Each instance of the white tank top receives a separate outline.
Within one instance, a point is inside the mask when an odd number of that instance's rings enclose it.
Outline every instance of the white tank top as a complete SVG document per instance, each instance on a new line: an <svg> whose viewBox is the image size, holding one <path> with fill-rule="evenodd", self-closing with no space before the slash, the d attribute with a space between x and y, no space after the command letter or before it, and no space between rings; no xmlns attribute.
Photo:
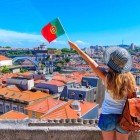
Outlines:
<svg viewBox="0 0 140 140"><path fill-rule="evenodd" d="M114 100L108 92L109 91L105 91L105 96L102 106L102 112L100 113L105 114L121 114L123 110L124 104L125 106L126 99L127 98L119 100Z"/></svg>

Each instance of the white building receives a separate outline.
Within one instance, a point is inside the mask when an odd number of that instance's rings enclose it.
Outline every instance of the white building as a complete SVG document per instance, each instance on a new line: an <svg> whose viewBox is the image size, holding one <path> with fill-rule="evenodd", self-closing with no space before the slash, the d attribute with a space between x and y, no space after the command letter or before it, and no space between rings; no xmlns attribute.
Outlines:
<svg viewBox="0 0 140 140"><path fill-rule="evenodd" d="M12 59L9 58L2 55L0 55L0 67L3 66L11 66L12 64Z"/></svg>

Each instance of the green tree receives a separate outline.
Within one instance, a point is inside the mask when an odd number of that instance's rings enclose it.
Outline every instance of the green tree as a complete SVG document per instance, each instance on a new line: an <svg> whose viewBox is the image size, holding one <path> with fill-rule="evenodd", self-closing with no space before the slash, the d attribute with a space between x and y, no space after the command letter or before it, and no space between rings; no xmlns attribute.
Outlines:
<svg viewBox="0 0 140 140"><path fill-rule="evenodd" d="M8 49L12 48L10 46L6 46L5 48L10 48Z"/></svg>
<svg viewBox="0 0 140 140"><path fill-rule="evenodd" d="M29 71L28 70L21 68L20 71L22 73Z"/></svg>
<svg viewBox="0 0 140 140"><path fill-rule="evenodd" d="M62 53L70 53L70 50L68 48L65 48L61 49Z"/></svg>
<svg viewBox="0 0 140 140"><path fill-rule="evenodd" d="M58 50L55 48L47 48L47 50Z"/></svg>
<svg viewBox="0 0 140 140"><path fill-rule="evenodd" d="M60 72L61 71L61 67L60 66L56 66L55 70L53 71L57 71Z"/></svg>
<svg viewBox="0 0 140 140"><path fill-rule="evenodd" d="M66 57L68 58L65 58L65 61L66 63L70 62L70 58Z"/></svg>
<svg viewBox="0 0 140 140"><path fill-rule="evenodd" d="M11 72L8 66L3 66L1 70L2 73L7 73Z"/></svg>

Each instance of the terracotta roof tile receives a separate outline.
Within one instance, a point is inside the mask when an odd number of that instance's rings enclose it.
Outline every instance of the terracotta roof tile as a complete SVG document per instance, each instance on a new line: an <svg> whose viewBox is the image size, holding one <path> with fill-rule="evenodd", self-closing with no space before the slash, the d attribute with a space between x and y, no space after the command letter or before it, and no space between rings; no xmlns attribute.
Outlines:
<svg viewBox="0 0 140 140"><path fill-rule="evenodd" d="M44 93L40 91L33 92L31 91L22 91L18 89L20 88L18 88L14 86L15 87L5 87L0 89L0 96L5 96L3 97L8 98L15 99L21 101L26 101L28 102L43 98L49 97L50 95L46 93Z"/></svg>
<svg viewBox="0 0 140 140"><path fill-rule="evenodd" d="M70 101L68 101L66 105L65 103L64 105L49 113L47 113L40 118L45 119L59 119L74 118L78 118L80 117L78 113L79 112L71 108L71 106L70 106L73 101L73 100ZM86 102L82 103L80 101L81 112L81 116L82 116L88 112L98 104L94 103Z"/></svg>
<svg viewBox="0 0 140 140"><path fill-rule="evenodd" d="M64 82L63 82L56 80L50 80L46 82L48 84L60 86L64 86L65 85Z"/></svg>
<svg viewBox="0 0 140 140"><path fill-rule="evenodd" d="M42 113L47 113L48 111L54 109L52 108L56 108L66 103L66 102L59 100L51 98L47 98L43 100L35 103L32 104L34 105L29 105L24 109L28 110Z"/></svg>
<svg viewBox="0 0 140 140"><path fill-rule="evenodd" d="M0 56L0 61L7 60L13 60L5 56L1 55Z"/></svg>
<svg viewBox="0 0 140 140"><path fill-rule="evenodd" d="M27 115L23 113L12 110L2 115L0 115L0 119L21 119L19 120L24 119L28 119L29 118L28 115Z"/></svg>

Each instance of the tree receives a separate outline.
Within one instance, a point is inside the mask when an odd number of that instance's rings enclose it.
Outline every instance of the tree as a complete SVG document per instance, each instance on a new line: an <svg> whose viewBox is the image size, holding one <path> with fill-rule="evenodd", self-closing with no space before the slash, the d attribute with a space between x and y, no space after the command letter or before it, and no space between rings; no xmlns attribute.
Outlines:
<svg viewBox="0 0 140 140"><path fill-rule="evenodd" d="M4 47L10 49L12 47L9 46Z"/></svg>
<svg viewBox="0 0 140 140"><path fill-rule="evenodd" d="M56 71L60 72L61 71L61 67L57 66L56 67L54 71Z"/></svg>
<svg viewBox="0 0 140 140"><path fill-rule="evenodd" d="M2 73L9 73L10 71L9 67L7 66L3 66L1 70Z"/></svg>
<svg viewBox="0 0 140 140"><path fill-rule="evenodd" d="M61 49L62 53L70 53L70 50L68 48L65 48Z"/></svg>
<svg viewBox="0 0 140 140"><path fill-rule="evenodd" d="M20 71L22 73L29 71L27 70L22 68Z"/></svg>
<svg viewBox="0 0 140 140"><path fill-rule="evenodd" d="M65 58L65 62L67 63L70 62L70 58Z"/></svg>

